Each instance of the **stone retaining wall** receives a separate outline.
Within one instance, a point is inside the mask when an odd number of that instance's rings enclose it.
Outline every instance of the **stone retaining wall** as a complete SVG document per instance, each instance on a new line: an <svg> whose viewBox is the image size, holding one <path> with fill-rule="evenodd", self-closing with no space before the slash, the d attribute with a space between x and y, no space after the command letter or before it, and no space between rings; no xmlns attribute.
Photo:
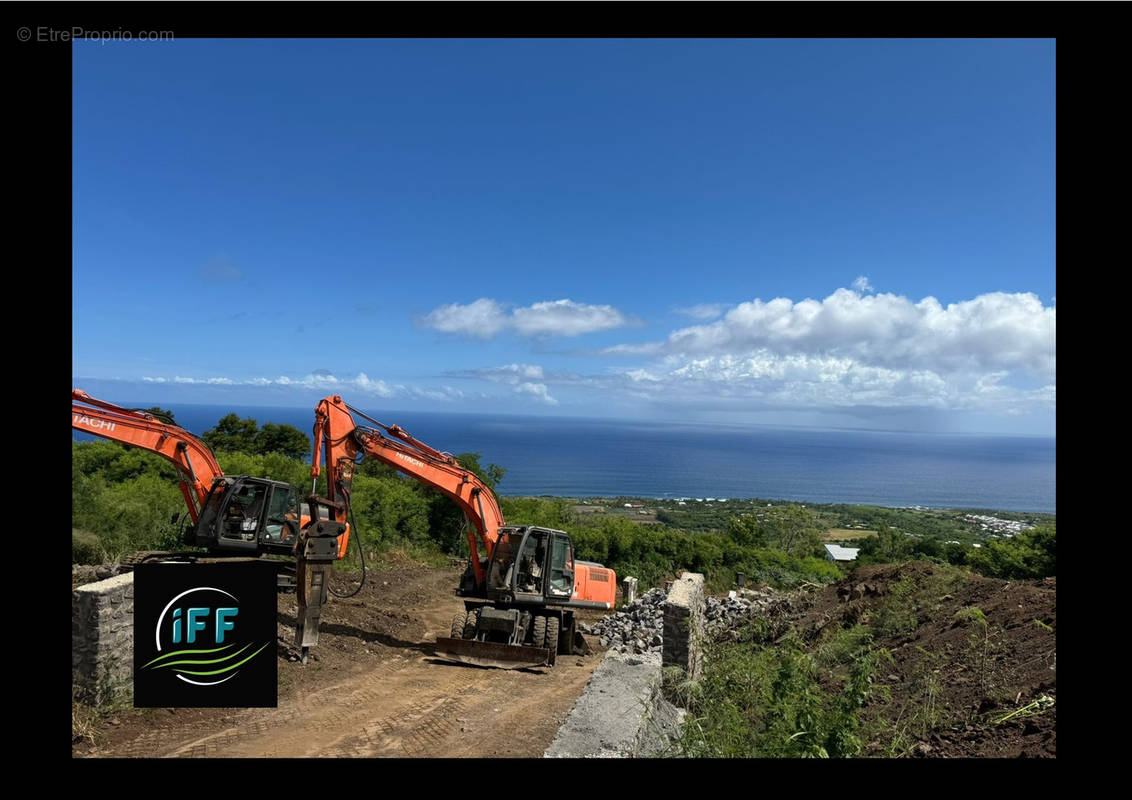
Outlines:
<svg viewBox="0 0 1132 800"><path fill-rule="evenodd" d="M74 588L72 594L72 689L74 697L98 704L108 703L132 691L133 649L133 574L129 573Z"/></svg>
<svg viewBox="0 0 1132 800"><path fill-rule="evenodd" d="M686 713L664 699L661 688L663 668L678 666L693 680L701 676L706 604L703 574L685 572L678 581L672 582L658 608L663 609L663 641L659 652L618 652L624 648L620 629L612 627L602 637L617 635L615 648L608 651L543 757L642 757L662 754L681 729ZM620 614L627 621L621 624L652 626L653 612L648 610L642 621L632 622L641 615L639 610ZM640 601L645 609L657 609L657 601L650 592Z"/></svg>
<svg viewBox="0 0 1132 800"><path fill-rule="evenodd" d="M664 604L662 663L664 668L675 666L681 667L690 679L698 679L702 672L702 644L704 633L705 599L704 588L704 575L697 573L685 572L678 581L673 582Z"/></svg>

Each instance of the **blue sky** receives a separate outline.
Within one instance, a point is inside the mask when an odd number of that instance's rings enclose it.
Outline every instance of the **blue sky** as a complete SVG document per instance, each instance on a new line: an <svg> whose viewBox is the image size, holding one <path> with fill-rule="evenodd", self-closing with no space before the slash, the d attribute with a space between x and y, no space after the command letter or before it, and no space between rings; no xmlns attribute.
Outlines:
<svg viewBox="0 0 1132 800"><path fill-rule="evenodd" d="M1054 42L1041 40L243 40L73 44L73 382L105 399L304 406L333 391L365 407L940 430L1053 434L1055 397Z"/></svg>

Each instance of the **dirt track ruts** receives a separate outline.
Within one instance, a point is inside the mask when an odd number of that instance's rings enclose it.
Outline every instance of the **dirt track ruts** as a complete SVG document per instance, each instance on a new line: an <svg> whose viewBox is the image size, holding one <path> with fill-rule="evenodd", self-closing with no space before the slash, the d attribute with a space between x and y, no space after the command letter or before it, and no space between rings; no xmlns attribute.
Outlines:
<svg viewBox="0 0 1132 800"><path fill-rule="evenodd" d="M556 667L540 672L484 669L441 662L429 656L429 644L447 633L452 616L462 605L451 593L459 573L452 570L417 570L407 577L400 571L371 576L375 586L356 603L334 599L324 613L318 660L304 667L281 658L280 668L295 684L280 694L278 708L129 711L127 723L95 747L74 754L98 757L461 757L496 755L538 757L546 749L598 662L597 657L560 657ZM403 628L392 632L367 631L369 622L390 616L389 608L402 610ZM288 620L285 600L280 600L281 620ZM510 750L501 754L501 741Z"/></svg>

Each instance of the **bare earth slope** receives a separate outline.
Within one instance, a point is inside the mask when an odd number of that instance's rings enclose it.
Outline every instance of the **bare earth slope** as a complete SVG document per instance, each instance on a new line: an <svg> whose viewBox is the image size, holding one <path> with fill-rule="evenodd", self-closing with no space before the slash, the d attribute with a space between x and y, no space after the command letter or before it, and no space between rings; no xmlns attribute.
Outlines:
<svg viewBox="0 0 1132 800"><path fill-rule="evenodd" d="M896 732L898 747L888 750L874 741L864 755L907 755L915 757L1055 757L1056 748L1056 578L1010 582L917 562L905 564L861 567L847 580L818 593L809 609L792 622L795 630L814 645L858 624L875 631L875 644L888 650L893 658L878 674L877 683L884 689L870 700L862 716L883 719L888 733Z"/></svg>

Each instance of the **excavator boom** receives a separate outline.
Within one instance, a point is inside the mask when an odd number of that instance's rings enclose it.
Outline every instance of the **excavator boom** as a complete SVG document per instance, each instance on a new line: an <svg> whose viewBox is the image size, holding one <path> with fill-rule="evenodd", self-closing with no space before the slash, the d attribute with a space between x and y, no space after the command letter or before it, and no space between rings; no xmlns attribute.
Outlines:
<svg viewBox="0 0 1132 800"><path fill-rule="evenodd" d="M150 450L175 465L183 477L179 485L194 524L198 522L201 510L215 479L225 475L210 450L194 436L178 426L163 422L156 417L145 412L125 408L93 398L81 390L72 389L72 429Z"/></svg>

